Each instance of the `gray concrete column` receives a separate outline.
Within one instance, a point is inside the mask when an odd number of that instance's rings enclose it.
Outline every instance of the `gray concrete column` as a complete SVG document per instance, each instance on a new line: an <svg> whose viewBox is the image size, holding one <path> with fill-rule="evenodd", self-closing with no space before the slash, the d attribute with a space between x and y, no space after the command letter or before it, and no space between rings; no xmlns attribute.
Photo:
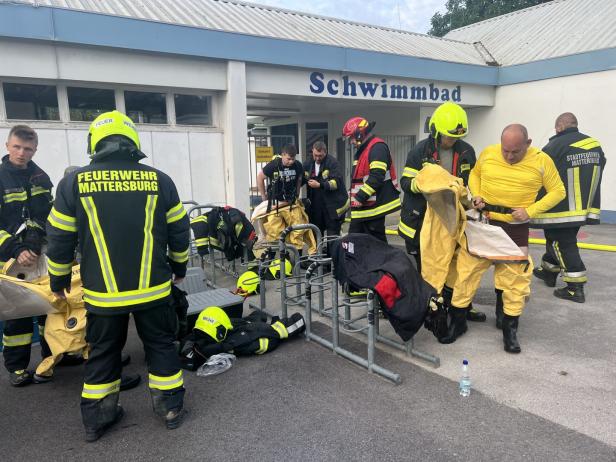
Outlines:
<svg viewBox="0 0 616 462"><path fill-rule="evenodd" d="M246 67L244 62L229 61L227 67L227 90L222 99L221 119L224 123L224 139L223 143L224 165L224 185L227 204L237 208L248 214L249 210L249 173L247 129Z"/></svg>

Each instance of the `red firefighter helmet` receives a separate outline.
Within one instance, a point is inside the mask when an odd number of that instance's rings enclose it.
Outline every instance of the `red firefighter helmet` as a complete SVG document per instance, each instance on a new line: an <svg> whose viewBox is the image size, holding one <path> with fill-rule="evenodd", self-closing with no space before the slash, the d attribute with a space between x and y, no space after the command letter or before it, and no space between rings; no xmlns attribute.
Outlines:
<svg viewBox="0 0 616 462"><path fill-rule="evenodd" d="M347 138L351 138L358 141L363 141L367 136L375 125L375 122L368 122L368 120L362 117L353 117L347 121L344 126L342 132L343 137Z"/></svg>

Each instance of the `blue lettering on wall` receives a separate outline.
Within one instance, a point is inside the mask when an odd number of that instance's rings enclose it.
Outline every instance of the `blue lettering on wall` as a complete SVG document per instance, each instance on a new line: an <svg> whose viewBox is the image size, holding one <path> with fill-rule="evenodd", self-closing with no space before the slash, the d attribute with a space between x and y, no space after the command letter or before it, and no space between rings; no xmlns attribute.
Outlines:
<svg viewBox="0 0 616 462"><path fill-rule="evenodd" d="M327 84L327 89L329 94L332 95L337 95L338 93L338 86L339 84L337 80L329 80Z"/></svg>
<svg viewBox="0 0 616 462"><path fill-rule="evenodd" d="M423 85L413 85L389 84L386 78L382 78L377 81L369 81L353 80L347 75L343 75L340 80L336 78L326 80L325 75L317 71L310 73L310 92L314 94L323 94L335 96L340 93L344 96L357 97L359 92L360 96L371 98L378 98L395 100L438 101L450 101L461 102L462 98L460 84L451 89L437 87L434 82ZM379 86L381 91L377 93Z"/></svg>
<svg viewBox="0 0 616 462"><path fill-rule="evenodd" d="M322 73L318 72L312 72L310 76L310 80L311 84L310 87L310 91L313 93L319 94L323 92L324 88L323 79L324 81L324 76Z"/></svg>
<svg viewBox="0 0 616 462"><path fill-rule="evenodd" d="M343 79L343 84L344 88L343 93L344 96L357 96L356 88L356 84L354 81L350 81L348 76L344 75L342 79Z"/></svg>
<svg viewBox="0 0 616 462"><path fill-rule="evenodd" d="M364 96L368 96L368 94L372 97L374 97L377 89L378 87L378 83L369 82L365 82L359 81L361 82L358 82L360 88Z"/></svg>
<svg viewBox="0 0 616 462"><path fill-rule="evenodd" d="M452 92L452 94L451 96L453 101L458 102L462 101L461 100L461 86L458 85Z"/></svg>

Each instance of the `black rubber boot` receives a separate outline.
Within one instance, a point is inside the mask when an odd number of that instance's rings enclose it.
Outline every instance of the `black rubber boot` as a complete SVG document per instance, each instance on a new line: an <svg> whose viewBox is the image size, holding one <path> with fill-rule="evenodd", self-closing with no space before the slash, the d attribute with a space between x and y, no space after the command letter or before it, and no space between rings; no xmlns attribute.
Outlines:
<svg viewBox="0 0 616 462"><path fill-rule="evenodd" d="M32 371L26 370L18 370L20 371L11 372L9 375L9 379L11 386L16 387L22 387L31 384L33 381L33 375Z"/></svg>
<svg viewBox="0 0 616 462"><path fill-rule="evenodd" d="M496 322L495 324L497 329L502 329L503 323L503 291L499 289L495 289L496 297L496 304L495 308Z"/></svg>
<svg viewBox="0 0 616 462"><path fill-rule="evenodd" d="M562 288L554 290L554 295L559 298L572 301L579 303L585 303L584 286L582 283L568 283L567 287Z"/></svg>
<svg viewBox="0 0 616 462"><path fill-rule="evenodd" d="M443 337L438 338L439 343L446 344L454 343L458 337L464 334L467 330L467 322L466 318L469 308L459 308L450 306L448 310L449 316L449 322L447 335Z"/></svg>
<svg viewBox="0 0 616 462"><path fill-rule="evenodd" d="M43 384L51 382L53 380L53 376L40 375L36 373L34 373L32 379L32 383L37 384Z"/></svg>
<svg viewBox="0 0 616 462"><path fill-rule="evenodd" d="M178 410L172 410L167 413L165 417L165 422L167 430L173 430L179 428L182 424L188 412L184 409L180 409Z"/></svg>
<svg viewBox="0 0 616 462"><path fill-rule="evenodd" d="M126 391L134 388L138 386L141 381L141 376L138 374L122 374L121 378L120 387L120 391Z"/></svg>
<svg viewBox="0 0 616 462"><path fill-rule="evenodd" d="M506 352L516 354L521 352L521 348L519 343L517 339L517 333L519 316L511 316L504 314L503 317L503 333L504 349Z"/></svg>
<svg viewBox="0 0 616 462"><path fill-rule="evenodd" d="M533 275L538 278L544 281L548 287L555 287L557 278L560 272L552 272L547 270L542 267L540 267L533 269Z"/></svg>
<svg viewBox="0 0 616 462"><path fill-rule="evenodd" d="M475 309L471 303L466 318L468 321L475 322L485 322L487 318L485 313ZM453 294L453 289L447 286L444 286L441 294L447 307L451 306L451 302Z"/></svg>
<svg viewBox="0 0 616 462"><path fill-rule="evenodd" d="M478 310L474 309L473 305L471 304L467 313L466 319L469 321L474 322L485 322L487 318L485 314L485 313L482 312Z"/></svg>
<svg viewBox="0 0 616 462"><path fill-rule="evenodd" d="M451 302L453 294L453 288L447 287L449 286L444 286L442 290L441 295L443 299L443 302L446 307L449 307L451 304Z"/></svg>
<svg viewBox="0 0 616 462"><path fill-rule="evenodd" d="M80 365L84 363L85 361L84 357L80 354L68 354L68 353L63 355L62 359L60 361L57 365L57 367L71 367Z"/></svg>
<svg viewBox="0 0 616 462"><path fill-rule="evenodd" d="M182 423L186 412L183 408L183 399L185 390L183 388L173 391L164 391L156 389L150 389L154 413L162 418L167 428L172 429L178 428Z"/></svg>
<svg viewBox="0 0 616 462"><path fill-rule="evenodd" d="M123 408L117 403L116 408L115 417L110 421L106 423L97 429L86 429L86 442L94 442L101 438L105 432L120 421L124 417L124 413Z"/></svg>

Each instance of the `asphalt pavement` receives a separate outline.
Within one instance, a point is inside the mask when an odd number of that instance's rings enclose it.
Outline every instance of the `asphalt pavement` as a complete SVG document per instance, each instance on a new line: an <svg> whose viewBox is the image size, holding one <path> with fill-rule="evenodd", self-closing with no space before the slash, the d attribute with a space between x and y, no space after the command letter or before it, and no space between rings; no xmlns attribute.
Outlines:
<svg viewBox="0 0 616 462"><path fill-rule="evenodd" d="M468 333L451 345L439 345L428 331L422 330L415 338L415 347L440 357L439 368L382 345L377 354L378 363L402 375L402 384L395 385L302 338L292 340L268 355L240 358L230 370L216 377L202 378L186 372L188 419L180 429L169 432L152 413L146 384L120 395L127 414L123 421L96 443L85 444L79 409L82 367L58 368L53 383L17 389L9 387L6 371L0 371L0 460L22 461L40 457L51 460L300 460L399 460L616 461L616 324L614 276L616 253L582 251L589 273L586 304L577 304L556 299L541 281L533 280L531 299L520 321L519 337L523 351L519 356L503 352L501 334L494 326L494 294L488 272L474 303L489 315L486 324L471 323ZM584 227L584 242L616 244L616 226ZM147 377L142 349L133 328L126 349L134 357L127 370ZM459 397L457 386L462 358L470 360L473 389L469 398ZM357 353L365 351L364 338L345 335L344 344ZM279 309L279 295L272 290L268 296L268 310ZM327 336L326 318L315 317L317 327ZM532 246L532 255L538 263L541 246ZM382 332L395 338L384 321ZM33 366L39 354L35 346Z"/></svg>

